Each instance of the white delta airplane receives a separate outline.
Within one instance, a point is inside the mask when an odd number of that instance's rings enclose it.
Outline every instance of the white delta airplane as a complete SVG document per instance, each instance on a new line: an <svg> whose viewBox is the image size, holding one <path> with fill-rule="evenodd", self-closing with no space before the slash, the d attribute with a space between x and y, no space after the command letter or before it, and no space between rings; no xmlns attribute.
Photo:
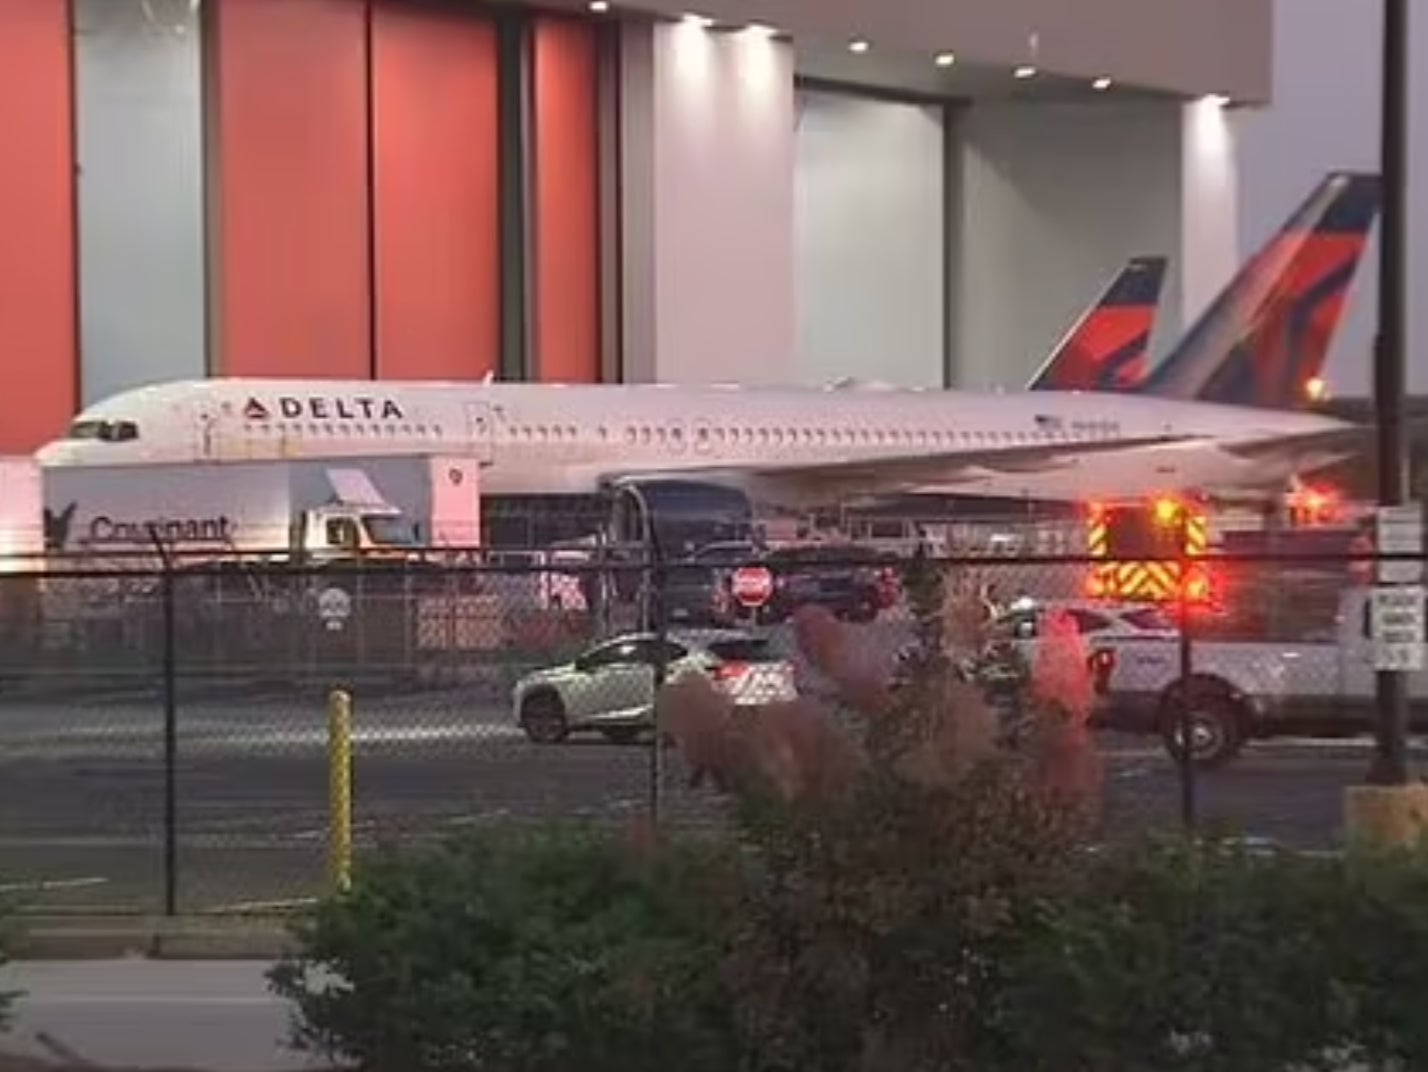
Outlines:
<svg viewBox="0 0 1428 1072"><path fill-rule="evenodd" d="M1366 232L1378 210L1377 178L1339 174L1328 177L1297 215L1245 266L1154 375L1155 383L1140 391L1027 390L1013 393L836 385L800 388L723 385L583 385L423 381L401 382L224 378L166 383L129 390L84 409L65 436L36 453L44 467L84 465L218 464L273 459L435 455L473 456L482 464L482 493L489 496L586 495L623 483L678 479L738 488L760 503L800 508L913 493L1080 502L1182 492L1274 495L1303 475L1353 456L1372 443L1372 429L1325 415L1200 400L1218 370L1249 360L1284 364L1305 347L1320 353L1334 332L1362 242L1348 244L1342 258L1326 254L1321 238ZM1084 361L1087 346L1125 350L1101 317L1089 316L1060 349Z"/></svg>
<svg viewBox="0 0 1428 1072"><path fill-rule="evenodd" d="M959 391L790 389L646 385L571 386L448 382L377 385L366 382L232 379L165 384L136 390L91 407L76 421L68 438L40 449L42 466L238 462L264 459L369 457L407 454L475 456L482 465L482 493L494 496L592 494L611 484L678 478L740 488L759 502L803 508L895 494L947 494L1076 501L1197 490L1283 490L1294 478L1349 457L1368 443L1368 429L1323 416L1127 395L1049 392L1006 394Z"/></svg>

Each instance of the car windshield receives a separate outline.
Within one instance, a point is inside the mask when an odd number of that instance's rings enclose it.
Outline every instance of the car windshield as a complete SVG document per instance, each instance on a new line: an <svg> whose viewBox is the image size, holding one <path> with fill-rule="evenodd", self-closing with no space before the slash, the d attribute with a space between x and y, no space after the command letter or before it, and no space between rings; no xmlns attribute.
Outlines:
<svg viewBox="0 0 1428 1072"><path fill-rule="evenodd" d="M1181 552L1181 540L1179 527L1161 523L1139 508L1111 508L1106 513L1107 556L1116 559L1141 559L1172 558Z"/></svg>
<svg viewBox="0 0 1428 1072"><path fill-rule="evenodd" d="M362 520L372 541L377 546L417 546L418 542L414 527L406 518L383 515L368 515Z"/></svg>
<svg viewBox="0 0 1428 1072"><path fill-rule="evenodd" d="M1041 635L1044 620L1051 616L1065 617L1071 621L1077 632L1082 634L1098 632L1110 626L1110 620L1102 615L1082 608L1051 605L1043 608L1025 607L1007 613L994 624L994 631L1007 634L1019 639L1030 639Z"/></svg>
<svg viewBox="0 0 1428 1072"><path fill-rule="evenodd" d="M1160 608L1146 607L1122 614L1122 619L1137 629L1148 631L1173 631L1177 628L1172 618Z"/></svg>
<svg viewBox="0 0 1428 1072"><path fill-rule="evenodd" d="M853 545L836 545L821 544L805 546L793 546L781 548L773 552L769 557L791 563L826 564L835 566L861 564L874 560L874 554L867 549Z"/></svg>
<svg viewBox="0 0 1428 1072"><path fill-rule="evenodd" d="M704 547L695 552L694 556L700 563L715 564L734 564L746 561L754 556L754 550L752 545L742 544L719 544Z"/></svg>
<svg viewBox="0 0 1428 1072"><path fill-rule="evenodd" d="M777 660L777 655L772 651L768 641L760 638L729 638L710 642L706 646L707 650L719 659L729 662L772 662Z"/></svg>

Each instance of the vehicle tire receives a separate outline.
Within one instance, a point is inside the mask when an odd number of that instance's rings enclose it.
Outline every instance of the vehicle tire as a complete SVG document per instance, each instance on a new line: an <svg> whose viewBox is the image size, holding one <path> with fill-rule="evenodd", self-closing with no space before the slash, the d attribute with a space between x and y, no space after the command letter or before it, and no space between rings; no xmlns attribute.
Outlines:
<svg viewBox="0 0 1428 1072"><path fill-rule="evenodd" d="M522 728L530 741L539 744L555 744L565 740L569 733L565 710L560 698L555 693L543 691L527 697L522 703L520 720Z"/></svg>
<svg viewBox="0 0 1428 1072"><path fill-rule="evenodd" d="M1161 736L1168 754L1177 764L1182 760L1181 731L1185 707L1188 703L1193 764L1198 768L1209 770L1221 767L1238 755L1246 742L1247 728L1242 707L1223 685L1210 682L1193 682L1187 687L1177 689L1167 696L1162 706L1160 725Z"/></svg>
<svg viewBox="0 0 1428 1072"><path fill-rule="evenodd" d="M641 728L636 726L622 726L618 727L607 727L601 731L607 740L616 745L630 745L637 741L641 733Z"/></svg>

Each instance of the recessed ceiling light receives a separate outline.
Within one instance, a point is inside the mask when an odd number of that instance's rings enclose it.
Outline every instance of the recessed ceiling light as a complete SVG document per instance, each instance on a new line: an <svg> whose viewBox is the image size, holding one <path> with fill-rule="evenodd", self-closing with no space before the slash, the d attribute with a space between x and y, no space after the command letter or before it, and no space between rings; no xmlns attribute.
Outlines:
<svg viewBox="0 0 1428 1072"><path fill-rule="evenodd" d="M594 13L604 13L609 11L610 5L608 0L589 0L588 9Z"/></svg>
<svg viewBox="0 0 1428 1072"><path fill-rule="evenodd" d="M953 66L956 61L955 54L950 52L941 52L935 58L935 62L937 66L945 68Z"/></svg>
<svg viewBox="0 0 1428 1072"><path fill-rule="evenodd" d="M1037 68L1030 65L1023 65L1015 69L1014 76L1018 79L1028 79L1034 77L1037 73Z"/></svg>
<svg viewBox="0 0 1428 1072"><path fill-rule="evenodd" d="M868 52L870 48L870 43L862 39L855 39L849 43L848 48L851 52L860 54Z"/></svg>
<svg viewBox="0 0 1428 1072"><path fill-rule="evenodd" d="M686 14L683 19L688 23L707 29L714 25L714 20L708 17L696 14Z"/></svg>
<svg viewBox="0 0 1428 1072"><path fill-rule="evenodd" d="M1112 85L1112 80L1108 77L1100 77L1092 83L1094 89L1098 91L1104 91L1110 89Z"/></svg>
<svg viewBox="0 0 1428 1072"><path fill-rule="evenodd" d="M1233 102L1230 97L1222 94L1210 94L1205 99L1217 106L1223 108L1227 106Z"/></svg>
<svg viewBox="0 0 1428 1072"><path fill-rule="evenodd" d="M757 35L769 37L775 36L777 31L772 27L766 24L758 23L748 25L747 30L752 33Z"/></svg>

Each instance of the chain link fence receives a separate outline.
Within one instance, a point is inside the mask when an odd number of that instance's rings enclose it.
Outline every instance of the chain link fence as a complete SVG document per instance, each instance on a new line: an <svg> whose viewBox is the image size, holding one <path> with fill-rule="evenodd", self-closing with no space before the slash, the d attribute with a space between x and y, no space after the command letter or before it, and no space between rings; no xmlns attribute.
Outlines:
<svg viewBox="0 0 1428 1072"><path fill-rule="evenodd" d="M652 748L651 704L658 682L691 670L712 679L746 712L795 695L839 698L798 645L790 616L800 605L820 604L845 621L854 657L886 677L915 636L896 558L822 551L765 561L769 574L740 573L741 560L650 563L634 552L592 563L521 562L292 568L249 562L0 573L0 886L37 911L250 912L298 903L323 891L331 829L329 698L339 688L352 696L352 834L356 850L438 836L477 822L585 817L634 824L657 807L659 822L718 823L725 804L708 786L692 787L674 751ZM1031 666L1051 617L1074 623L1095 688L1093 718L1107 786L1109 836L1153 826L1225 824L1246 836L1309 848L1334 847L1346 786L1363 781L1373 756L1375 614L1361 559L1199 559L1209 583L1167 601L1090 597L1100 562L1069 556L938 559L949 592L995 619L969 669L995 701L1014 665ZM1413 710L1428 697L1428 671L1407 674Z"/></svg>

